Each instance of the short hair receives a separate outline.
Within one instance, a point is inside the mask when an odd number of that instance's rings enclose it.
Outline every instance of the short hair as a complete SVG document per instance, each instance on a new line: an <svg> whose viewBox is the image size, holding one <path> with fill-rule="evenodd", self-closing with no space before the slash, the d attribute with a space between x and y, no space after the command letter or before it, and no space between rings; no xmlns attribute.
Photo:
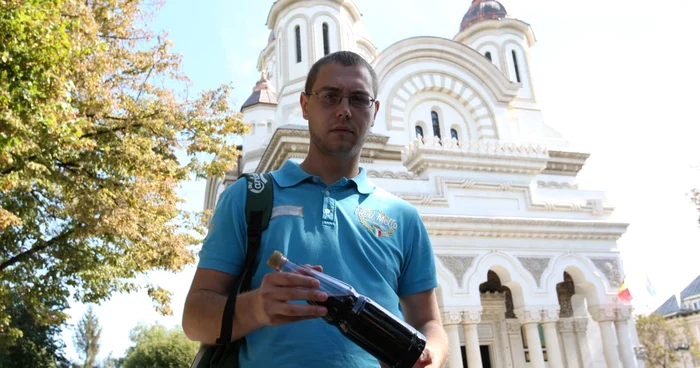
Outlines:
<svg viewBox="0 0 700 368"><path fill-rule="evenodd" d="M315 62L312 66L308 74L304 90L306 94L310 94L317 77L319 71L322 66L332 63L337 63L345 67L354 66L361 66L368 70L371 76L371 83L374 95L376 97L378 90L378 77L373 67L362 57L358 54L350 51L338 51L327 55Z"/></svg>

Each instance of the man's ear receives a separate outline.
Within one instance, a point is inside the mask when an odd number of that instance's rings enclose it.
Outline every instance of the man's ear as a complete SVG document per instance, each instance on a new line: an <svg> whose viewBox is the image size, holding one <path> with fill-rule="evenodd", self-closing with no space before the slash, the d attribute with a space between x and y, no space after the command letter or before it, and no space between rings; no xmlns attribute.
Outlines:
<svg viewBox="0 0 700 368"><path fill-rule="evenodd" d="M376 122L376 117L378 113L380 106L380 101L375 101L374 105L375 109L374 115L371 126L372 128L374 125L375 120Z"/></svg>
<svg viewBox="0 0 700 368"><path fill-rule="evenodd" d="M308 97L305 92L301 92L300 95L300 105L302 110L303 118L307 120L308 120L307 106L308 102Z"/></svg>

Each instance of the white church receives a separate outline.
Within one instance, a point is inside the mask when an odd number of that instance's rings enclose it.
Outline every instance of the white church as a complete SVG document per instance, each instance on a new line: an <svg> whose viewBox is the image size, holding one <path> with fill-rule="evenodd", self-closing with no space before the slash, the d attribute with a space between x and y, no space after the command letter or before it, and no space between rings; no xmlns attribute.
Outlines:
<svg viewBox="0 0 700 368"><path fill-rule="evenodd" d="M566 139L544 123L535 93L530 53L536 42L531 25L510 15L498 0L473 0L453 40L428 36L399 40L381 53L373 44L364 27L358 7L352 0L278 0L272 4L266 22L271 31L268 45L261 51L257 65L262 77L241 109L246 122L252 124L251 133L243 137L239 166L224 178L207 181L205 208L214 208L219 194L243 172L265 172L278 169L287 158L301 163L308 149L309 134L298 103L308 70L315 61L332 51L347 50L359 53L375 67L379 80L380 112L362 153L361 164L377 184L418 207L434 245L439 282L438 297L451 347L447 367L531 367L536 368L645 367L629 305L618 300L617 295L624 273L617 242L628 226L608 220L614 209L606 200L604 191L579 190L576 179L590 153L570 150Z"/></svg>

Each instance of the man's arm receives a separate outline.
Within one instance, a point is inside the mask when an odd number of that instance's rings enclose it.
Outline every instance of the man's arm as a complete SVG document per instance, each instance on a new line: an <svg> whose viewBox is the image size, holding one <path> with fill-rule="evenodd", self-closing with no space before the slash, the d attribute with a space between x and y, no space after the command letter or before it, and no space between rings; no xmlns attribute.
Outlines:
<svg viewBox="0 0 700 368"><path fill-rule="evenodd" d="M185 334L192 340L208 344L214 344L221 332L221 321L229 290L235 280L234 276L216 270L197 268L184 307L182 324ZM253 309L249 307L251 302L251 293L245 293L237 296L232 333L232 339L235 340L260 327L255 322L250 313Z"/></svg>
<svg viewBox="0 0 700 368"><path fill-rule="evenodd" d="M401 302L406 321L415 328L422 332L427 339L426 349L427 354L416 363L415 367L442 367L445 363L448 353L448 339L445 331L442 325L441 318L436 296L434 289L425 291L401 297Z"/></svg>
<svg viewBox="0 0 700 368"><path fill-rule="evenodd" d="M260 288L237 296L232 331L232 342L264 326L278 325L322 316L327 313L326 307L286 303L290 300L311 300L323 302L327 299L326 294L312 290L319 287L319 281L311 277L297 274L273 272L264 276ZM208 344L214 344L220 335L222 317L229 290L235 280L234 276L218 271L198 267L184 306L182 326L186 336L192 340Z"/></svg>

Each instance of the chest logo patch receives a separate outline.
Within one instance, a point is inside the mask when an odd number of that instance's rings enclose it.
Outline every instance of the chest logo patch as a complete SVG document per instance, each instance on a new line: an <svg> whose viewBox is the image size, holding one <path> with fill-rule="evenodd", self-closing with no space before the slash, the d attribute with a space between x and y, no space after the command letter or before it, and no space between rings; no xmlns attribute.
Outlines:
<svg viewBox="0 0 700 368"><path fill-rule="evenodd" d="M382 211L367 209L358 206L355 210L355 215L357 215L361 224L377 237L390 237L394 231L398 228L398 223Z"/></svg>

